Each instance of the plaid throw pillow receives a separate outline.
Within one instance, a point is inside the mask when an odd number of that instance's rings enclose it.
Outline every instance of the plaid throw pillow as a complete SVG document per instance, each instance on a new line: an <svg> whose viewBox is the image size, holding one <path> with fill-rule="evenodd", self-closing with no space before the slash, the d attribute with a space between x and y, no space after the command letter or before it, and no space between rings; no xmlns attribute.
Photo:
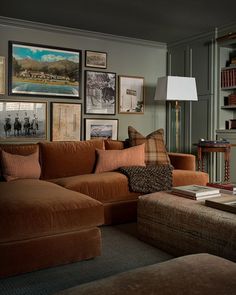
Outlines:
<svg viewBox="0 0 236 295"><path fill-rule="evenodd" d="M153 132L146 136L146 137L141 134L134 128L130 126L128 128L129 141L131 146L134 146L139 145L145 143L145 161L146 165L170 164L170 160L165 147L164 140L164 131L163 129L159 129Z"/></svg>

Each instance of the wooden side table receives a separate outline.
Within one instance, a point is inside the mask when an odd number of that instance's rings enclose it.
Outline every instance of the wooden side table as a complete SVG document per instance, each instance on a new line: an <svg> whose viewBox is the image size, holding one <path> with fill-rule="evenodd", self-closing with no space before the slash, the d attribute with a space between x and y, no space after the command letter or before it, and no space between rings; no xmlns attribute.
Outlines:
<svg viewBox="0 0 236 295"><path fill-rule="evenodd" d="M230 180L230 158L231 144L227 143L220 143L202 144L200 143L197 145L198 149L198 170L200 171L204 171L204 153L209 153L220 152L224 153L224 181L227 182Z"/></svg>

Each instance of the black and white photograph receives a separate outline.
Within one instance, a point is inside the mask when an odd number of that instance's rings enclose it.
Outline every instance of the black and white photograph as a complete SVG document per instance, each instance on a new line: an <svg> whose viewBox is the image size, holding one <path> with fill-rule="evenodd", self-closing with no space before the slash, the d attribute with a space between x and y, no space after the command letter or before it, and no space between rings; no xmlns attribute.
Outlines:
<svg viewBox="0 0 236 295"><path fill-rule="evenodd" d="M85 140L96 139L100 138L99 139L103 138L104 139L108 139L117 140L118 138L118 119L85 119L85 131L86 129L85 136Z"/></svg>
<svg viewBox="0 0 236 295"><path fill-rule="evenodd" d="M32 141L47 140L47 102L35 102L13 101L0 101L0 140L3 141L17 142L24 141Z"/></svg>
<svg viewBox="0 0 236 295"><path fill-rule="evenodd" d="M116 111L116 73L103 72L91 71L86 71L85 80L85 114L99 114L114 115Z"/></svg>
<svg viewBox="0 0 236 295"><path fill-rule="evenodd" d="M119 76L119 113L126 114L143 114L144 112L144 78L142 77L130 76Z"/></svg>
<svg viewBox="0 0 236 295"><path fill-rule="evenodd" d="M86 67L101 68L106 69L107 67L107 54L106 52L102 52L92 51L87 50L86 52L85 50L85 65Z"/></svg>

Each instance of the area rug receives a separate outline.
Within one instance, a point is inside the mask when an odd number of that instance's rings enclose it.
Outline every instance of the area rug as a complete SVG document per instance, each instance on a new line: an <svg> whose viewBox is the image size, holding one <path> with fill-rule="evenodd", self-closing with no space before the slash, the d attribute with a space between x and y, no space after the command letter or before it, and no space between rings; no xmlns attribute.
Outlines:
<svg viewBox="0 0 236 295"><path fill-rule="evenodd" d="M45 295L52 294L61 290L72 287L76 285L103 278L128 270L137 268L143 266L161 262L172 258L172 256L137 239L136 228L136 223L127 224L114 226L102 226L102 256L89 260L46 269L29 273L0 280L0 295Z"/></svg>

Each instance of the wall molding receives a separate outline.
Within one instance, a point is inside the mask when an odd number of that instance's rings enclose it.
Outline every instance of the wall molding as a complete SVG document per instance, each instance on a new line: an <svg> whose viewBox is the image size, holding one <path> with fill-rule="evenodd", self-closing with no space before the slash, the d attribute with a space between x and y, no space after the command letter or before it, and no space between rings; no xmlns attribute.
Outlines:
<svg viewBox="0 0 236 295"><path fill-rule="evenodd" d="M138 45L152 47L163 49L167 49L167 44L165 43L134 38L103 33L92 31L83 30L74 28L60 26L41 23L5 17L0 16L0 25L3 26L32 29L35 30L41 30L55 33L75 35L80 37L84 37L89 39L114 41L121 42Z"/></svg>

